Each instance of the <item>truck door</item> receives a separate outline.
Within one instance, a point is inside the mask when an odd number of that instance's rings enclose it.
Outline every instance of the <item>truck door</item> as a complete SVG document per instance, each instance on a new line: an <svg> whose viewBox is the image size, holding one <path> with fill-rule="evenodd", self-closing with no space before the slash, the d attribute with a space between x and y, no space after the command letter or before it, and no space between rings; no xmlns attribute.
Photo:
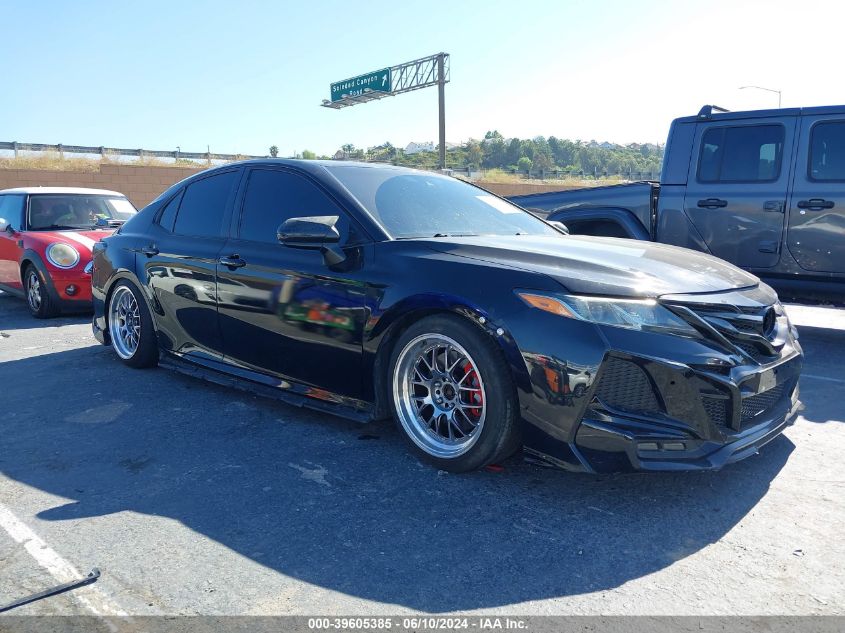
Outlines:
<svg viewBox="0 0 845 633"><path fill-rule="evenodd" d="M697 125L684 202L685 211L707 245L711 253L744 268L758 269L774 267L779 261L784 222L796 119L789 117L714 121Z"/></svg>
<svg viewBox="0 0 845 633"><path fill-rule="evenodd" d="M802 116L800 142L796 157L794 184L789 206L787 241L788 249L801 268L809 271L832 272L845 272L845 114L833 115Z"/></svg>

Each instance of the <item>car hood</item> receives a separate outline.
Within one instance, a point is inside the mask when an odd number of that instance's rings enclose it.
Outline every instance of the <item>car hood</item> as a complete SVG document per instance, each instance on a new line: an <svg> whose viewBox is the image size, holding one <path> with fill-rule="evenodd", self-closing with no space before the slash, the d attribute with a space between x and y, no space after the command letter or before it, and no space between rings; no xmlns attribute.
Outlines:
<svg viewBox="0 0 845 633"><path fill-rule="evenodd" d="M75 230L35 231L27 233L27 240L32 244L37 243L41 244L45 247L51 243L60 242L67 244L75 248L81 255L90 257L94 244L103 238L112 235L114 231L110 229L108 230Z"/></svg>
<svg viewBox="0 0 845 633"><path fill-rule="evenodd" d="M553 278L572 293L651 298L667 294L708 293L755 286L760 282L756 277L718 258L688 249L629 239L580 236L500 236L480 236L476 237L455 237L426 240L427 246L433 250L455 256L479 260L543 274Z"/></svg>

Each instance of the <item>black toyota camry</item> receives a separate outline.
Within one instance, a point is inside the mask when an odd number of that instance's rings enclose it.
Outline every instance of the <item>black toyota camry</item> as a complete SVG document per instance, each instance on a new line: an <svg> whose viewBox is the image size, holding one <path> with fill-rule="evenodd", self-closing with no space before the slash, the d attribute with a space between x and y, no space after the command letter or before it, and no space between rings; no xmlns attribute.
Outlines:
<svg viewBox="0 0 845 633"><path fill-rule="evenodd" d="M518 451L568 469L586 471L709 469L744 458L778 435L796 417L802 352L795 333L774 292L755 277L716 258L688 250L633 240L574 236L477 187L446 176L383 165L269 159L243 162L209 170L177 183L95 248L93 282L95 336L129 365L140 368L160 364L361 421L393 417L415 450L442 469L465 472L503 459Z"/></svg>

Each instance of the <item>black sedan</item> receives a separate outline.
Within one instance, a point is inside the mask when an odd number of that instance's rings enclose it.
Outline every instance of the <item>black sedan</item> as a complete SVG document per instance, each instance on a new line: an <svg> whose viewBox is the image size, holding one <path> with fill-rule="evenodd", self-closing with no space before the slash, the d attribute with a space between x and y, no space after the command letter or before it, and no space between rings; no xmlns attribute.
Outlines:
<svg viewBox="0 0 845 633"><path fill-rule="evenodd" d="M465 472L503 459L522 448L527 455L574 471L708 469L744 458L777 435L796 417L802 352L795 333L774 292L755 277L716 258L680 248L621 239L572 236L487 191L446 176L381 165L260 159L208 170L174 185L94 249L94 335L133 368L166 364L195 375L363 421L393 416L415 450L442 469Z"/></svg>

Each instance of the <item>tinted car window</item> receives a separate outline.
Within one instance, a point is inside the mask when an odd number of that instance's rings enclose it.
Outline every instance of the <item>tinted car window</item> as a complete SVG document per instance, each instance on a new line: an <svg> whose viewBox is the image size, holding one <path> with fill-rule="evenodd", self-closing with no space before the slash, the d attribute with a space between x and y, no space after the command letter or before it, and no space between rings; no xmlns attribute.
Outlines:
<svg viewBox="0 0 845 633"><path fill-rule="evenodd" d="M178 234L195 236L214 237L221 235L222 222L229 197L240 173L235 170L214 175L195 182L187 186L183 195L176 219L174 230Z"/></svg>
<svg viewBox="0 0 845 633"><path fill-rule="evenodd" d="M276 242L277 229L286 220L294 217L336 215L345 217L336 204L316 186L305 178L291 172L271 170L253 170L250 174L244 199L239 234L241 239L265 242Z"/></svg>
<svg viewBox="0 0 845 633"><path fill-rule="evenodd" d="M0 217L9 223L13 228L18 229L23 228L23 212L25 199L25 195L2 195L0 198Z"/></svg>
<svg viewBox="0 0 845 633"><path fill-rule="evenodd" d="M560 236L560 233L529 213L504 200L454 178L401 169L342 166L326 167L381 224L393 238L427 237L453 235L539 235Z"/></svg>
<svg viewBox="0 0 845 633"><path fill-rule="evenodd" d="M845 181L845 121L818 123L812 128L810 152L810 169L809 176L811 180L820 181Z"/></svg>
<svg viewBox="0 0 845 633"><path fill-rule="evenodd" d="M699 182L762 182L775 180L779 177L783 151L784 137L784 127L780 125L756 125L747 126L712 128L706 131L702 140L698 176Z"/></svg>
<svg viewBox="0 0 845 633"><path fill-rule="evenodd" d="M172 232L174 228L174 223L184 191L185 190L181 190L164 208L161 213L158 224L167 230Z"/></svg>

